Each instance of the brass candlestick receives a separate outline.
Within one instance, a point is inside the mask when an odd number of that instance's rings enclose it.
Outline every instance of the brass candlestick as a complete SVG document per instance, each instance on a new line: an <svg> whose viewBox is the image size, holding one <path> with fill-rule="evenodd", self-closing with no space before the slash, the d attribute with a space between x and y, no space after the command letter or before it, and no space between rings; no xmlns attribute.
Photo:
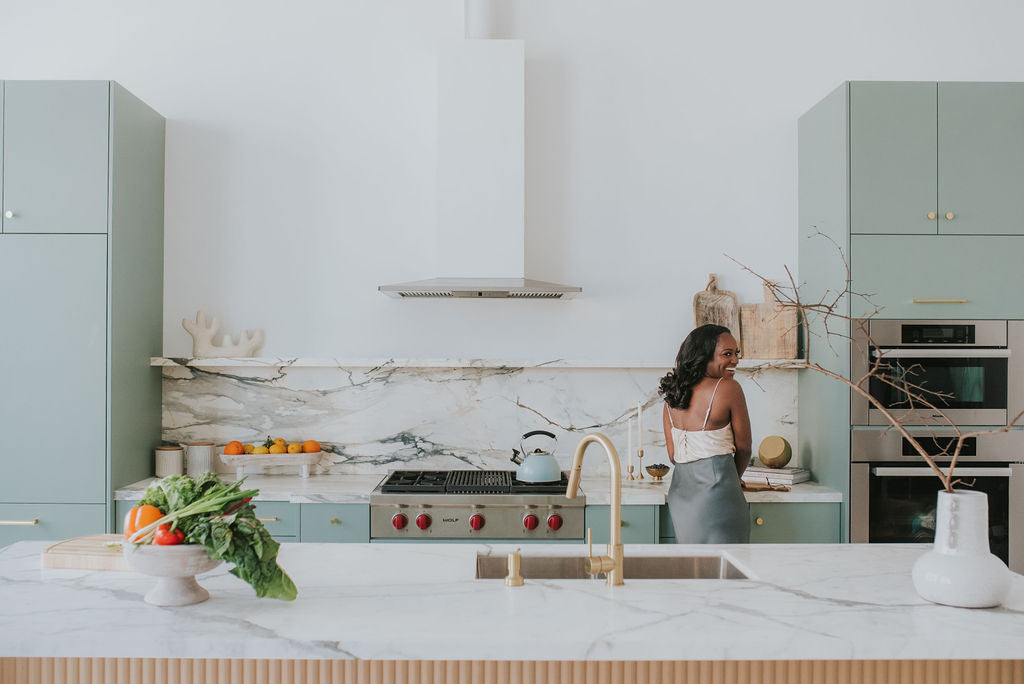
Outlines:
<svg viewBox="0 0 1024 684"><path fill-rule="evenodd" d="M644 474L642 463L644 452L643 448L638 449L638 465L639 477L636 479L645 479Z"/></svg>
<svg viewBox="0 0 1024 684"><path fill-rule="evenodd" d="M627 479L629 480L633 480L635 479L633 474L634 468L634 466L630 465L627 466L628 475Z"/></svg>

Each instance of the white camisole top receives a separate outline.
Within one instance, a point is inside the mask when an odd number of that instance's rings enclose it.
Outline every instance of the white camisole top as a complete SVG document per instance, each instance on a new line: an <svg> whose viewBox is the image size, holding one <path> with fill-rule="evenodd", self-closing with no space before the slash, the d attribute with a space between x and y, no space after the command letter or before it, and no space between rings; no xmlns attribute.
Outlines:
<svg viewBox="0 0 1024 684"><path fill-rule="evenodd" d="M687 463L723 454L735 453L735 446L731 423L721 428L707 431L706 426L717 390L723 378L720 378L714 389L703 424L702 429L698 431L690 431L676 428L672 421L671 406L668 411L674 447L674 459L676 463Z"/></svg>

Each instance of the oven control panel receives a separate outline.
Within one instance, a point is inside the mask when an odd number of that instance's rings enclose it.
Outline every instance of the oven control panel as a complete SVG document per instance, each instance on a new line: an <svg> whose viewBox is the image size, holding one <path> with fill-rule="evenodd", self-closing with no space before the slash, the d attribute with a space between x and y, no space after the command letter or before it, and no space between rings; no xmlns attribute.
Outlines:
<svg viewBox="0 0 1024 684"><path fill-rule="evenodd" d="M565 506L548 504L495 506L475 505L375 504L370 507L370 539L450 540L455 539L563 540L572 541L584 539L585 534L585 507L577 505Z"/></svg>

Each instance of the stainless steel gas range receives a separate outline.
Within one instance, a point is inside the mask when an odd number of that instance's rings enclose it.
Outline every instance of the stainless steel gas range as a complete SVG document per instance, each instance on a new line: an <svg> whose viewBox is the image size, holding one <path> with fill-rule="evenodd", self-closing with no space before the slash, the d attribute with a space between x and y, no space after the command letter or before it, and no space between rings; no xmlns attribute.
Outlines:
<svg viewBox="0 0 1024 684"><path fill-rule="evenodd" d="M392 471L370 495L370 541L461 541L465 540L494 541L582 541L585 529L585 497L578 493L575 499L566 499L567 473L561 472L561 481L549 483L529 483L516 480L512 471L491 470L413 471Z"/></svg>

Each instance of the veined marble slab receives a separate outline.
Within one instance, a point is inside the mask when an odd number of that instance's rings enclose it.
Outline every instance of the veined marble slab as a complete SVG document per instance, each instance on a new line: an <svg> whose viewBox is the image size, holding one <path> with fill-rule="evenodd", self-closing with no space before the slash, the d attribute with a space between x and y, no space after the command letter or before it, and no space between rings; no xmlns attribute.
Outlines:
<svg viewBox="0 0 1024 684"><path fill-rule="evenodd" d="M220 567L198 578L212 597L203 603L177 608L157 608L142 601L156 578L125 572L40 569L40 553L50 542L20 542L0 551L0 657L102 657L525 660L1019 659L1024 638L1024 577L1015 574L1005 606L990 610L957 609L930 604L916 595L911 583L911 567L926 545L839 545L627 546L627 555L643 556L724 554L751 577L745 580L631 580L613 589L600 580L527 580L523 587L507 588L501 580L474 580L476 552L504 556L517 547L464 544L282 544L278 561L299 587L295 602L257 599L252 588ZM531 546L523 555L583 555L583 545Z"/></svg>
<svg viewBox="0 0 1024 684"><path fill-rule="evenodd" d="M645 464L667 462L661 418L663 403L656 390L665 368L481 367L421 367L388 365L376 367L294 367L251 360L256 366L226 367L221 359L216 367L165 366L163 385L163 440L169 444L208 439L222 445L229 441L260 442L269 435L296 441L315 439L321 443L325 456L311 469L316 473L381 473L397 468L476 469L513 468L509 459L522 434L533 429L548 429L560 439L555 455L566 470L578 441L587 433L602 432L611 439L625 462L627 449L627 419L635 417L637 402L643 403ZM739 375L750 409L755 447L763 437L777 433L796 447L796 374L772 369L757 375ZM607 473L606 457L593 448L584 460L585 474ZM294 473L294 468L265 468L267 474ZM231 472L232 468L219 464L220 472Z"/></svg>

